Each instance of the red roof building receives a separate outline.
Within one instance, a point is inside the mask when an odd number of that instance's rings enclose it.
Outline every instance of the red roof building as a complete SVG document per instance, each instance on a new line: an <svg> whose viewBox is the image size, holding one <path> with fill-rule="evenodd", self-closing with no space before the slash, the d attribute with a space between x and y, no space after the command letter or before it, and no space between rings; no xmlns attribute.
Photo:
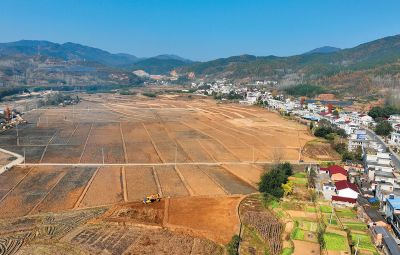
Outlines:
<svg viewBox="0 0 400 255"><path fill-rule="evenodd" d="M337 165L333 165L335 166L331 166L327 169L329 169L329 173L332 180L336 180L338 181L343 180L347 180L347 177L348 175L345 169Z"/></svg>
<svg viewBox="0 0 400 255"><path fill-rule="evenodd" d="M337 189L338 190L340 190L344 189L349 188L355 191L355 192L359 192L355 184L353 184L347 181L339 181L335 183L335 185Z"/></svg>

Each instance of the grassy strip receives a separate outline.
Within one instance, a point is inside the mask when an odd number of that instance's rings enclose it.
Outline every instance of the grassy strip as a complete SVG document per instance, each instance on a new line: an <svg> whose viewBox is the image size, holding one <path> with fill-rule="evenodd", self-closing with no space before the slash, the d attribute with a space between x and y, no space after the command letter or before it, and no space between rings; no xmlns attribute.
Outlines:
<svg viewBox="0 0 400 255"><path fill-rule="evenodd" d="M318 209L310 208L305 209L309 212L319 212L319 210Z"/></svg>
<svg viewBox="0 0 400 255"><path fill-rule="evenodd" d="M362 223L345 222L343 222L343 224L346 228L354 230L367 230L367 228L366 224Z"/></svg>
<svg viewBox="0 0 400 255"><path fill-rule="evenodd" d="M273 200L270 202L271 209L272 208L279 208L279 203L277 201Z"/></svg>
<svg viewBox="0 0 400 255"><path fill-rule="evenodd" d="M304 174L299 173L295 173L297 174L292 175L292 177L301 178L306 178Z"/></svg>

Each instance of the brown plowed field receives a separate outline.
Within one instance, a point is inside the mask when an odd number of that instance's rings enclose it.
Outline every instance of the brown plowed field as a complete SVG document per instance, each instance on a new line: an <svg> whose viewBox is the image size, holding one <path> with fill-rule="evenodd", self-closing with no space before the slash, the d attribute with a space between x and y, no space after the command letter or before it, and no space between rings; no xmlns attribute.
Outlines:
<svg viewBox="0 0 400 255"><path fill-rule="evenodd" d="M89 133L92 126L92 123L80 123L73 135L70 138L68 142L69 145L83 145L85 144Z"/></svg>
<svg viewBox="0 0 400 255"><path fill-rule="evenodd" d="M229 194L238 194L245 195L257 192L257 190L249 184L245 183L237 177L231 174L220 166L199 166L199 168L203 170L206 173L214 180L218 182Z"/></svg>
<svg viewBox="0 0 400 255"><path fill-rule="evenodd" d="M109 145L105 146L97 144L88 144L85 149L81 160L80 163L100 163L100 165L103 161L102 152L102 148L104 151L104 155L105 163L108 164L118 164L125 163L124 150L122 145L118 146L111 146Z"/></svg>
<svg viewBox="0 0 400 255"><path fill-rule="evenodd" d="M25 154L26 158L26 163L39 163L42 157L43 153L44 149L45 151L46 146L26 146L25 148L26 150ZM18 154L23 156L24 154L23 149L24 147L22 146L3 146L4 149Z"/></svg>
<svg viewBox="0 0 400 255"><path fill-rule="evenodd" d="M0 200L20 181L21 181L28 172L32 170L33 167L15 166L10 170L5 172L0 175Z"/></svg>
<svg viewBox="0 0 400 255"><path fill-rule="evenodd" d="M194 140L180 140L179 143L182 146L184 150L192 160L194 162L214 162L214 161L210 156L208 152L204 149L198 141Z"/></svg>
<svg viewBox="0 0 400 255"><path fill-rule="evenodd" d="M163 197L172 196L170 197L184 196L188 196L189 194L188 190L185 187L178 175L173 166L157 166L156 169L157 175L159 179L163 196Z"/></svg>
<svg viewBox="0 0 400 255"><path fill-rule="evenodd" d="M28 214L47 194L65 174L69 167L60 167L44 166L42 167L37 167L30 172L0 204L0 218L20 217Z"/></svg>
<svg viewBox="0 0 400 255"><path fill-rule="evenodd" d="M68 141L75 130L79 124L77 123L64 123L61 127L57 132L54 137L54 138L51 142L51 144L67 144Z"/></svg>
<svg viewBox="0 0 400 255"><path fill-rule="evenodd" d="M76 145L48 145L41 163L79 163L80 157L84 148L83 144L78 146Z"/></svg>
<svg viewBox="0 0 400 255"><path fill-rule="evenodd" d="M320 245L316 243L307 242L305 241L293 240L294 246L294 251L293 255L297 255L310 254L319 255L320 253Z"/></svg>
<svg viewBox="0 0 400 255"><path fill-rule="evenodd" d="M229 164L230 165L225 165L223 166L231 171L231 172L240 177L242 177L249 181L253 184L255 185L256 183L260 182L260 177L262 173L262 171L258 168L247 164L243 165L239 165Z"/></svg>
<svg viewBox="0 0 400 255"><path fill-rule="evenodd" d="M240 161L236 156L232 154L217 141L210 139L206 140L198 140L198 141L204 148L206 150L210 153L212 158L217 162L240 162Z"/></svg>
<svg viewBox="0 0 400 255"><path fill-rule="evenodd" d="M152 195L158 193L158 189L152 167L136 166L125 166L126 179L127 189L128 201L142 200L146 198L147 196Z"/></svg>
<svg viewBox="0 0 400 255"><path fill-rule="evenodd" d="M145 129L141 123L134 123L128 122L130 123L122 123L122 130L124 138L127 157L128 159L128 163L160 163L162 162L155 149L148 134Z"/></svg>
<svg viewBox="0 0 400 255"><path fill-rule="evenodd" d="M78 200L92 176L97 168L95 167L75 167L70 169L67 173L55 187L35 210L30 214L35 214L47 212L52 212L56 211L72 209Z"/></svg>
<svg viewBox="0 0 400 255"><path fill-rule="evenodd" d="M208 176L197 166L180 165L178 168L186 181L196 196L201 196L220 195L224 195L228 194L219 186L219 184L214 181Z"/></svg>
<svg viewBox="0 0 400 255"><path fill-rule="evenodd" d="M78 207L90 207L111 204L123 201L122 186L121 167L110 166L106 166L100 168L93 180L82 201Z"/></svg>
<svg viewBox="0 0 400 255"><path fill-rule="evenodd" d="M168 224L172 224L192 228L198 230L205 230L208 232L200 232L201 234L207 236L199 236L205 238L209 238L220 243L226 244L231 240L231 236L239 233L240 224L237 209L240 202L243 197L241 196L226 196L222 197L198 197L176 198L171 198L170 200L168 216ZM215 234L217 234L220 240L215 240ZM196 236L196 231L192 230L194 233Z"/></svg>

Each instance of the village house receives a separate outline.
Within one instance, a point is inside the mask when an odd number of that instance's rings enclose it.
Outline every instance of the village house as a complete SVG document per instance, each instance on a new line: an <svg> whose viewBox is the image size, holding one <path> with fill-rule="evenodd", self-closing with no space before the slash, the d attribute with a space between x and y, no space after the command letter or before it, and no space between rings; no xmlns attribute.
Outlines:
<svg viewBox="0 0 400 255"><path fill-rule="evenodd" d="M341 181L339 181L335 183L336 188L336 192L339 197L355 199L357 199L359 192L356 186L356 185L353 184L345 180Z"/></svg>
<svg viewBox="0 0 400 255"><path fill-rule="evenodd" d="M333 165L335 166L331 166L327 169L329 169L329 174L331 179L334 181L346 180L347 181L348 174L345 169L337 165Z"/></svg>

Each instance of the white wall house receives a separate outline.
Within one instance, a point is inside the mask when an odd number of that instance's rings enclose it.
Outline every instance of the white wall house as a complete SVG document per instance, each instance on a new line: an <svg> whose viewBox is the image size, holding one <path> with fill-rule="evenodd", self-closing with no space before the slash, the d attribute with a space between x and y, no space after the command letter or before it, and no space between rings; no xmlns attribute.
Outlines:
<svg viewBox="0 0 400 255"><path fill-rule="evenodd" d="M359 193L359 192L356 186L353 184L347 181L340 181L335 183L336 188L338 196L343 197L355 199L358 197Z"/></svg>
<svg viewBox="0 0 400 255"><path fill-rule="evenodd" d="M400 134L398 133L393 133L395 132L391 133L391 139L390 141L391 143L399 145L400 143Z"/></svg>

